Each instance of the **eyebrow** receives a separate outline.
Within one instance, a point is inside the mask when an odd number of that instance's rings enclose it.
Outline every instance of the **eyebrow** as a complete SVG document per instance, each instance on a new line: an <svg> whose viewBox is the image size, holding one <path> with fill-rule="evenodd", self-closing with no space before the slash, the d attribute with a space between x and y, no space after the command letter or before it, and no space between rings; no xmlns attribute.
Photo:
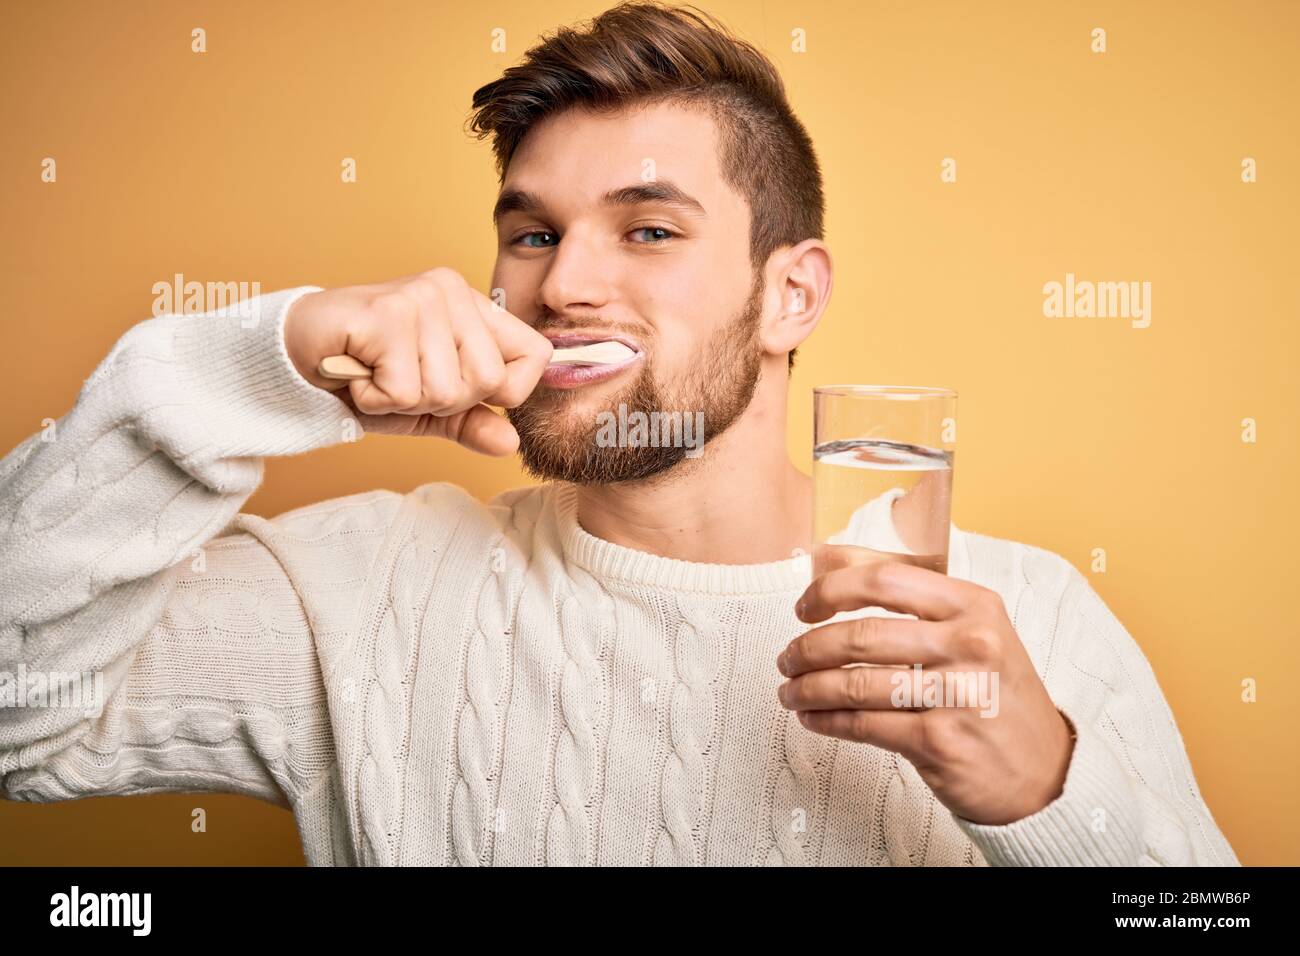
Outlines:
<svg viewBox="0 0 1300 956"><path fill-rule="evenodd" d="M602 203L607 206L631 206L643 204L657 204L677 207L700 217L706 217L707 213L702 204L671 181L658 180L647 183L640 183L611 190L603 196ZM540 196L527 190L510 189L500 195L493 209L493 222L497 224L504 215L515 211L538 215L546 206Z"/></svg>

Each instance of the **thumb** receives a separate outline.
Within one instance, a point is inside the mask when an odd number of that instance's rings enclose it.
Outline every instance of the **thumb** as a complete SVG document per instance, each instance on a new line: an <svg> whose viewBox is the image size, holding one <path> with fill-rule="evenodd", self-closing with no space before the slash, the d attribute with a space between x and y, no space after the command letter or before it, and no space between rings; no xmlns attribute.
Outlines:
<svg viewBox="0 0 1300 956"><path fill-rule="evenodd" d="M454 441L473 451L492 456L503 457L513 453L519 448L519 436L512 424L503 416L497 413L485 404L481 403L464 412L437 420L442 425L444 437Z"/></svg>
<svg viewBox="0 0 1300 956"><path fill-rule="evenodd" d="M426 413L418 415L395 413L374 415L358 411L348 391L343 389L337 394L351 410L366 433L394 435L408 437L436 437L454 441L473 451L491 456L504 457L515 452L520 444L518 434L510 422L483 403L451 416L441 417Z"/></svg>

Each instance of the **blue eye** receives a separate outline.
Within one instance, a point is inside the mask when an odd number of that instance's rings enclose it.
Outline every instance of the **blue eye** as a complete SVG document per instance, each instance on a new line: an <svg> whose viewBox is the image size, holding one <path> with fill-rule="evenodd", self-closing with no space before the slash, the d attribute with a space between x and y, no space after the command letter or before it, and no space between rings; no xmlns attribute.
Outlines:
<svg viewBox="0 0 1300 956"><path fill-rule="evenodd" d="M657 244L677 235L664 227L640 227L632 231L635 233L643 233L650 232L663 234L661 238L648 241L644 244Z"/></svg>
<svg viewBox="0 0 1300 956"><path fill-rule="evenodd" d="M547 248L559 241L553 232L546 230L535 230L523 234L512 240L512 245L518 245L528 248ZM677 238L677 233L663 227L638 227L629 234L646 233L656 234L652 237L639 240L635 244L660 244L672 238ZM549 237L552 241L534 243L529 241L535 237Z"/></svg>
<svg viewBox="0 0 1300 956"><path fill-rule="evenodd" d="M546 248L546 245L534 245L525 241L531 238L538 236L553 236L554 234L548 231L534 231L521 235L514 240L513 244L523 245L528 248Z"/></svg>

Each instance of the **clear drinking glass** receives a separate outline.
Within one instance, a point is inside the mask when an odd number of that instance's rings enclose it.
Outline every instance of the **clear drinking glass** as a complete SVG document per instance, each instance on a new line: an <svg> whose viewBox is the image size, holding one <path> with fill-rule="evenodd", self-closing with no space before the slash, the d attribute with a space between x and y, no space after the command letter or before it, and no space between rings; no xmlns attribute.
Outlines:
<svg viewBox="0 0 1300 956"><path fill-rule="evenodd" d="M877 385L839 385L814 387L814 530L813 575L817 576L839 567L889 560L904 562L947 573L956 430L956 392L947 388Z"/></svg>

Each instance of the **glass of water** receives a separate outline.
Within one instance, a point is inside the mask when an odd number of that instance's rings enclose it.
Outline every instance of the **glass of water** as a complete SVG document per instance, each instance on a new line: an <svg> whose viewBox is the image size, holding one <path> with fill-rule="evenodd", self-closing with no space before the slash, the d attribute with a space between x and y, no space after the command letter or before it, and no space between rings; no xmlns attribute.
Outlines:
<svg viewBox="0 0 1300 956"><path fill-rule="evenodd" d="M834 385L814 388L814 531L813 576L841 567L889 560L904 562L947 574L956 431L956 392L947 388L877 385Z"/></svg>

